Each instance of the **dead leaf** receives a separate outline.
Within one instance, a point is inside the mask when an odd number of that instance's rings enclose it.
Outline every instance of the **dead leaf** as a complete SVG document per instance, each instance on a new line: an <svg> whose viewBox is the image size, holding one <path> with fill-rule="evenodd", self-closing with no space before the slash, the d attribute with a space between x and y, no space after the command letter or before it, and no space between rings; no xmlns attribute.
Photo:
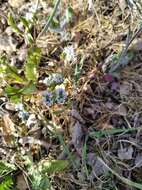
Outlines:
<svg viewBox="0 0 142 190"><path fill-rule="evenodd" d="M83 133L81 124L77 121L73 129L72 136L72 142L74 146L79 153L81 153L82 143L82 139Z"/></svg>
<svg viewBox="0 0 142 190"><path fill-rule="evenodd" d="M113 126L112 125L107 123L103 123L101 127L102 130L106 130L113 129Z"/></svg>
<svg viewBox="0 0 142 190"><path fill-rule="evenodd" d="M94 4L93 0L88 0L88 9L89 11L93 11L94 9Z"/></svg>
<svg viewBox="0 0 142 190"><path fill-rule="evenodd" d="M15 111L15 105L12 103L7 102L5 105L5 107L6 109L11 111Z"/></svg>
<svg viewBox="0 0 142 190"><path fill-rule="evenodd" d="M118 91L119 87L119 83L117 82L112 82L111 86L111 90L116 91Z"/></svg>
<svg viewBox="0 0 142 190"><path fill-rule="evenodd" d="M138 154L135 159L135 167L140 168L138 167L142 167L142 153L138 153Z"/></svg>
<svg viewBox="0 0 142 190"><path fill-rule="evenodd" d="M105 103L105 105L108 109L112 110L114 107L114 103L110 102L106 102L108 103Z"/></svg>
<svg viewBox="0 0 142 190"><path fill-rule="evenodd" d="M27 137L22 137L19 139L19 143L24 146L27 144L32 144L32 145L36 144L44 147L48 150L50 148L50 144L49 144L44 141L34 138L35 137L25 136Z"/></svg>
<svg viewBox="0 0 142 190"><path fill-rule="evenodd" d="M142 41L139 37L137 40L136 38L132 44L131 49L134 51L141 51L142 49Z"/></svg>
<svg viewBox="0 0 142 190"><path fill-rule="evenodd" d="M95 163L97 158L96 157L95 153L88 153L87 156L87 164L91 166L93 166Z"/></svg>
<svg viewBox="0 0 142 190"><path fill-rule="evenodd" d="M8 53L15 51L16 51L17 41L10 36L9 36L5 34L1 35L0 36L0 52L6 51Z"/></svg>
<svg viewBox="0 0 142 190"><path fill-rule="evenodd" d="M103 174L109 170L102 164L98 158L100 157L97 157L97 159L94 165L95 166L92 166L93 171L92 169L92 175L94 175L94 177L97 177Z"/></svg>
<svg viewBox="0 0 142 190"><path fill-rule="evenodd" d="M28 188L28 187L25 180L23 175L22 174L18 174L20 175L17 175L17 180L16 178L17 184L16 186L18 190L27 190Z"/></svg>
<svg viewBox="0 0 142 190"><path fill-rule="evenodd" d="M131 91L132 86L131 88L131 86L132 85L127 82L122 82L124 83L120 85L120 95L123 96L129 96Z"/></svg>
<svg viewBox="0 0 142 190"><path fill-rule="evenodd" d="M75 120L79 121L79 122L84 124L85 122L76 109L72 109L71 114L71 115Z"/></svg>
<svg viewBox="0 0 142 190"><path fill-rule="evenodd" d="M133 149L131 145L130 147L126 148L122 148L118 150L118 157L122 160L128 160L132 159L132 155L134 150Z"/></svg>
<svg viewBox="0 0 142 190"><path fill-rule="evenodd" d="M3 116L3 120L4 124L0 127L2 127L2 131L4 136L4 139L7 144L11 144L12 142L13 137L15 134L16 130L15 129L15 125L11 119L9 115L10 114L6 114Z"/></svg>
<svg viewBox="0 0 142 190"><path fill-rule="evenodd" d="M126 116L127 114L127 110L125 106L126 105L120 104L122 105L118 106L118 114L122 116Z"/></svg>
<svg viewBox="0 0 142 190"><path fill-rule="evenodd" d="M107 171L107 168L100 162L98 158L100 158L94 154L96 153L88 153L87 158L87 163L90 167L91 165L92 171L90 175L91 178L97 177L101 175L102 174Z"/></svg>

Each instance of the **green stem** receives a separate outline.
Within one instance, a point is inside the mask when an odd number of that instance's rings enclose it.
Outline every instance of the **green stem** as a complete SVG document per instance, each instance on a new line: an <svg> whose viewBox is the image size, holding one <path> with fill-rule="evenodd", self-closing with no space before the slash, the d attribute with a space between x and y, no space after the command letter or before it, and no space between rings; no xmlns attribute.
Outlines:
<svg viewBox="0 0 142 190"><path fill-rule="evenodd" d="M53 17L54 17L59 5L60 1L61 0L57 0L54 7L53 11L48 20L42 31L40 33L37 38L41 37L48 29L50 25L51 21L52 23Z"/></svg>
<svg viewBox="0 0 142 190"><path fill-rule="evenodd" d="M138 127L140 128L136 128L122 129L113 129L101 131L91 132L89 135L90 137L95 138L99 138L111 135L114 135L122 133L126 133L135 131L140 130L142 129L142 127Z"/></svg>

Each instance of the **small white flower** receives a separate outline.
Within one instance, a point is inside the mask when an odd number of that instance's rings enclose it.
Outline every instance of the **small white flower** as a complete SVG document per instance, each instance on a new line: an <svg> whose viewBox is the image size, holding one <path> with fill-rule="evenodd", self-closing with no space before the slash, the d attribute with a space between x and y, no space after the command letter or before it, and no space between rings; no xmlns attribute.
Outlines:
<svg viewBox="0 0 142 190"><path fill-rule="evenodd" d="M24 109L24 107L22 103L19 103L15 105L15 110L18 111L23 111Z"/></svg>
<svg viewBox="0 0 142 190"><path fill-rule="evenodd" d="M26 123L27 127L30 128L33 124L34 126L37 122L37 120L35 114L31 114L28 119Z"/></svg>
<svg viewBox="0 0 142 190"><path fill-rule="evenodd" d="M60 37L61 42L70 40L71 38L71 37L70 33L64 30L60 32L61 39Z"/></svg>
<svg viewBox="0 0 142 190"><path fill-rule="evenodd" d="M94 7L93 0L88 0L88 9L89 11L93 11Z"/></svg>
<svg viewBox="0 0 142 190"><path fill-rule="evenodd" d="M57 73L54 73L48 77L46 77L43 81L43 83L47 85L48 86L55 84L56 85L63 83L63 78L61 74Z"/></svg>
<svg viewBox="0 0 142 190"><path fill-rule="evenodd" d="M53 83L54 82L57 84L61 84L63 82L63 78L61 74L57 73L54 73L52 76Z"/></svg>
<svg viewBox="0 0 142 190"><path fill-rule="evenodd" d="M33 13L31 12L27 12L25 16L26 19L28 20L32 20L33 18Z"/></svg>
<svg viewBox="0 0 142 190"><path fill-rule="evenodd" d="M76 56L75 51L72 45L70 46L68 46L64 48L63 53L64 55L65 53L65 60L69 62L71 61L75 61L76 60Z"/></svg>
<svg viewBox="0 0 142 190"><path fill-rule="evenodd" d="M50 86L52 84L52 80L51 75L49 76L44 78L43 83L47 85L48 86Z"/></svg>
<svg viewBox="0 0 142 190"><path fill-rule="evenodd" d="M38 7L37 8L37 4L32 3L32 5L29 10L31 12L35 13L36 12Z"/></svg>
<svg viewBox="0 0 142 190"><path fill-rule="evenodd" d="M27 12L25 16L27 20L32 20L34 16L35 12L36 14L37 8L37 4L31 4L33 5L29 8L29 12Z"/></svg>
<svg viewBox="0 0 142 190"><path fill-rule="evenodd" d="M25 111L21 111L18 113L18 117L24 122L28 119L29 115L29 113Z"/></svg>

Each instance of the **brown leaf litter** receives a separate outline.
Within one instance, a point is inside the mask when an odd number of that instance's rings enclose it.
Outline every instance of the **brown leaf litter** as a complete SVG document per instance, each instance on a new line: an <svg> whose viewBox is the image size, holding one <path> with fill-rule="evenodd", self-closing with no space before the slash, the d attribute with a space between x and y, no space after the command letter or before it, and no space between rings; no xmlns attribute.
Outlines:
<svg viewBox="0 0 142 190"><path fill-rule="evenodd" d="M108 75L104 74L101 70L97 70L85 84L79 94L77 104L79 105L77 111L84 122L83 124L76 124L80 121L76 120L74 132L73 134L76 134L76 143L74 146L79 146L77 143L80 141L80 146L79 150L83 150L83 137L81 141L82 133L79 129L86 128L86 134L83 135L88 135L90 131L101 131L117 129L124 129L124 131L124 133L116 135L117 136L106 137L94 140L89 138L87 142L87 154L89 157L92 156L92 161L101 154L107 160L120 161L120 166L118 162L117 173L119 170L123 171L122 165L124 164L126 168L132 167L131 174L137 175L135 169L137 166L141 171L141 165L139 165L140 160L138 155L140 154L141 150L133 146L132 142L136 141L138 146L141 140L141 130L138 130L138 132L131 134L126 134L125 129L130 128L141 128L142 124L142 106L141 108L142 102L142 85L141 81L142 77L141 60L141 52L137 52L134 57L124 69L119 73L118 78L110 74ZM96 161L91 165L92 169L91 177L92 176L97 179L99 175L102 176L105 170L100 169L95 169L95 164L98 168L100 164ZM137 179L132 177L131 180L135 180ZM92 144L93 147L90 147L89 144ZM90 162L88 159L88 163L90 166ZM100 167L104 167L101 164ZM100 152L98 155L98 151Z"/></svg>

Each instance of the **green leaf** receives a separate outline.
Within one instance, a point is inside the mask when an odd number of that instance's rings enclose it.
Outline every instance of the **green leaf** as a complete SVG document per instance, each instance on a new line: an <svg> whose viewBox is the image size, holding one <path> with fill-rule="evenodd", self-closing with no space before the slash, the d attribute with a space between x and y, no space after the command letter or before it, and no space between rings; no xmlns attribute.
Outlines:
<svg viewBox="0 0 142 190"><path fill-rule="evenodd" d="M102 131L97 131L89 133L89 136L93 138L100 138L105 136L114 135L122 133L134 132L135 131L142 129L142 128L127 128L129 129L121 128L120 129L118 128L116 129L110 129Z"/></svg>
<svg viewBox="0 0 142 190"><path fill-rule="evenodd" d="M39 38L46 32L47 32L48 29L56 13L59 6L61 0L56 0L53 10L52 14L50 16L47 21L47 22L44 27L43 29L39 34L37 38Z"/></svg>
<svg viewBox="0 0 142 190"><path fill-rule="evenodd" d="M31 84L29 84L22 89L21 92L23 95L31 94L35 92L37 89L35 84L29 83Z"/></svg>
<svg viewBox="0 0 142 190"><path fill-rule="evenodd" d="M69 6L66 10L66 21L69 23L70 22L72 18L74 13L72 7Z"/></svg>
<svg viewBox="0 0 142 190"><path fill-rule="evenodd" d="M0 186L0 190L8 190L12 189L13 185L14 184L11 176L9 175L8 177L7 175L1 183Z"/></svg>
<svg viewBox="0 0 142 190"><path fill-rule="evenodd" d="M25 81L18 73L17 69L14 67L12 67L7 64L6 67L7 65L6 72L7 80L11 80L11 82L22 83L26 82Z"/></svg>
<svg viewBox="0 0 142 190"><path fill-rule="evenodd" d="M38 166L42 168L42 171L43 173L52 174L56 172L63 171L69 164L67 160L47 160L43 161L43 162L41 166Z"/></svg>
<svg viewBox="0 0 142 190"><path fill-rule="evenodd" d="M42 175L36 170L31 177L32 187L33 190L50 190L50 182L48 176L44 174Z"/></svg>
<svg viewBox="0 0 142 190"><path fill-rule="evenodd" d="M21 95L14 95L10 97L10 102L13 103L17 104L22 102L22 98Z"/></svg>
<svg viewBox="0 0 142 190"><path fill-rule="evenodd" d="M34 42L33 36L29 33L25 34L25 40L27 44L33 44Z"/></svg>
<svg viewBox="0 0 142 190"><path fill-rule="evenodd" d="M2 76L4 76L6 81L14 82L19 83L24 83L25 80L18 74L18 71L16 67L12 66L10 66L7 59L5 55L2 55L0 58L0 73L4 75Z"/></svg>
<svg viewBox="0 0 142 190"><path fill-rule="evenodd" d="M13 87L9 85L7 87L6 85L5 92L6 93L9 98L10 96L10 102L15 103L20 103L22 100L21 91L20 93L21 89Z"/></svg>
<svg viewBox="0 0 142 190"><path fill-rule="evenodd" d="M50 24L50 28L55 29L60 29L60 23L59 22L55 17Z"/></svg>
<svg viewBox="0 0 142 190"><path fill-rule="evenodd" d="M20 19L21 22L27 31L31 30L30 29L30 22L25 18L21 16Z"/></svg>
<svg viewBox="0 0 142 190"><path fill-rule="evenodd" d="M49 190L50 188L50 184L48 176L44 175L43 176L41 179L39 187L40 186L41 187L37 190L41 189L44 190Z"/></svg>
<svg viewBox="0 0 142 190"><path fill-rule="evenodd" d="M38 74L37 70L39 62L40 62L41 54L41 49L36 47L32 47L34 48L30 48L28 52L27 59L25 66L25 75L28 81L31 81L36 82L36 81L38 78Z"/></svg>
<svg viewBox="0 0 142 190"><path fill-rule="evenodd" d="M9 26L10 25L12 27L13 31L17 33L22 35L22 33L19 28L18 28L14 18L13 17L11 13L9 13L8 16L8 22L7 20Z"/></svg>
<svg viewBox="0 0 142 190"><path fill-rule="evenodd" d="M16 169L14 164L12 164L2 161L0 161L0 177L1 177L6 174L10 172L10 171L14 171Z"/></svg>
<svg viewBox="0 0 142 190"><path fill-rule="evenodd" d="M75 79L75 83L77 83L80 78L83 66L85 58L85 57L84 55L81 59L80 63L76 64L75 69L75 74L74 72Z"/></svg>
<svg viewBox="0 0 142 190"><path fill-rule="evenodd" d="M5 91L8 96L13 95L21 93L20 92L19 88L11 87L13 86L8 85L7 87L6 85Z"/></svg>

